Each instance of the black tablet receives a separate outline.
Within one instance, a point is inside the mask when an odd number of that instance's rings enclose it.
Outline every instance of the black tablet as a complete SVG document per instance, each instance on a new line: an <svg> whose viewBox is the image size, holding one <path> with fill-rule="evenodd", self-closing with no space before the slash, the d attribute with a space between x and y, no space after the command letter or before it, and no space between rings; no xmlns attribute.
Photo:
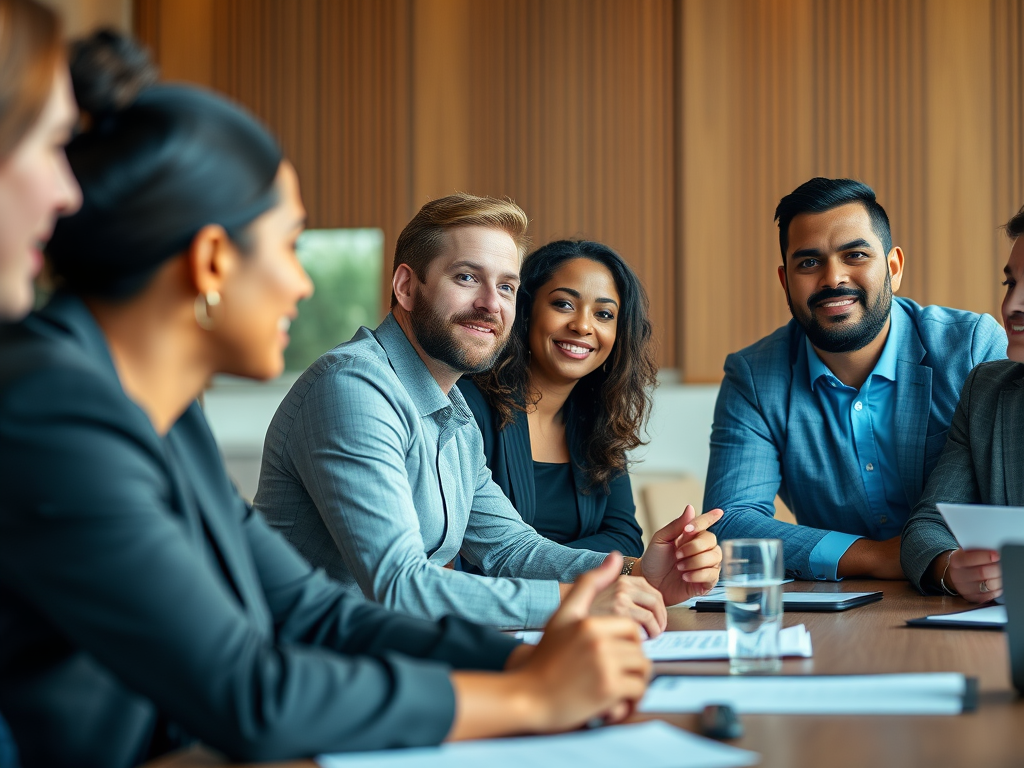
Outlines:
<svg viewBox="0 0 1024 768"><path fill-rule="evenodd" d="M881 600L883 596L882 591L864 592L804 592L792 591L783 593L783 612L839 612ZM693 607L700 612L724 612L726 601L724 596L697 600Z"/></svg>

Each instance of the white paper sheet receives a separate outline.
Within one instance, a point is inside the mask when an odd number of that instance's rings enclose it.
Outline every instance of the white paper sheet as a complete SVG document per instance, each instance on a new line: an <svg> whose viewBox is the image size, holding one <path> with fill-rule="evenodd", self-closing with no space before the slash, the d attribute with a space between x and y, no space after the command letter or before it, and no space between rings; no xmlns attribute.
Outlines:
<svg viewBox="0 0 1024 768"><path fill-rule="evenodd" d="M760 760L757 753L738 749L688 733L659 720L632 725L617 726L553 736L528 737L474 741L442 745L438 747L375 752L347 753L317 756L316 761L322 768L465 768L520 768L531 765L550 766L585 766L589 768L622 768L626 766L642 766L646 768L730 768L755 765Z"/></svg>
<svg viewBox="0 0 1024 768"><path fill-rule="evenodd" d="M641 712L698 712L707 704L730 704L739 714L890 715L951 715L962 713L966 682L964 675L957 673L887 674L886 675L722 677L712 676L662 676L653 681L639 707Z"/></svg>
<svg viewBox="0 0 1024 768"><path fill-rule="evenodd" d="M946 622L967 623L975 623L981 626L1005 626L1007 622L1007 615L1005 605L993 605L950 614L934 615L924 617L928 622L942 623Z"/></svg>
<svg viewBox="0 0 1024 768"><path fill-rule="evenodd" d="M1024 507L1012 507L983 505L939 503L937 507L961 547L968 549L990 549L997 550L1007 543L1024 544Z"/></svg>
<svg viewBox="0 0 1024 768"><path fill-rule="evenodd" d="M728 660L728 643L726 630L696 630L694 631L668 631L653 640L646 640L643 644L645 655L653 661ZM811 635L803 624L780 630L780 652L783 657L812 657ZM539 631L520 631L514 635L530 645L539 643L543 633Z"/></svg>

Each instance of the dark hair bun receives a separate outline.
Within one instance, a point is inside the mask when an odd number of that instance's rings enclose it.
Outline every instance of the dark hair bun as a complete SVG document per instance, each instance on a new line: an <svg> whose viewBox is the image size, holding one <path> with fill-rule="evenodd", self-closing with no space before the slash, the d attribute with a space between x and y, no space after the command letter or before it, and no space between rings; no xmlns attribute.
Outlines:
<svg viewBox="0 0 1024 768"><path fill-rule="evenodd" d="M157 82L159 74L147 51L137 44L135 40L114 30L105 29L70 44L69 63L75 98L81 111L93 119L125 107L133 101L141 90Z"/></svg>
<svg viewBox="0 0 1024 768"><path fill-rule="evenodd" d="M282 158L280 148L264 127L240 107L210 92L195 87L155 85L144 90L130 105L108 116L104 126L81 133L67 147L68 160L82 188L83 202L79 212L59 221L46 250L57 286L80 294L113 299L126 298L139 291L166 260L183 251L203 226L220 223L232 238L277 202L275 180Z"/></svg>

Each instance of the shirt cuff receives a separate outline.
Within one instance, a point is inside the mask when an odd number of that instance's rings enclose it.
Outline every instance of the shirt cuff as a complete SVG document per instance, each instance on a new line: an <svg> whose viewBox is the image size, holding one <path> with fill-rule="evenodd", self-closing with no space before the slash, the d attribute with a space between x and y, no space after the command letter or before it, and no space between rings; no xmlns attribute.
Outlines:
<svg viewBox="0 0 1024 768"><path fill-rule="evenodd" d="M830 530L814 547L810 553L808 562L813 577L817 580L839 581L837 574L838 564L843 555L855 541L864 537Z"/></svg>

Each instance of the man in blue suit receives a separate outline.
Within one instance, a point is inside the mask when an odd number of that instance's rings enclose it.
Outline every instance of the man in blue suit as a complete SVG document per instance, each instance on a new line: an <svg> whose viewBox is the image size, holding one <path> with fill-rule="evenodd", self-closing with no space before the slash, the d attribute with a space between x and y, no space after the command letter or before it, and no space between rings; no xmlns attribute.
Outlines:
<svg viewBox="0 0 1024 768"><path fill-rule="evenodd" d="M900 532L938 459L966 376L981 361L1005 358L1006 336L993 317L937 306L923 306L892 294L900 288L904 262L903 250L893 246L888 218L869 187L854 180L813 178L782 199L776 210L783 264L777 270L794 320L755 344L728 356L714 417L704 509L721 507L726 513L713 529L720 539L777 537L784 542L786 572L798 578L828 580L857 576L901 579ZM777 493L795 514L797 526L774 520L774 501Z"/></svg>

